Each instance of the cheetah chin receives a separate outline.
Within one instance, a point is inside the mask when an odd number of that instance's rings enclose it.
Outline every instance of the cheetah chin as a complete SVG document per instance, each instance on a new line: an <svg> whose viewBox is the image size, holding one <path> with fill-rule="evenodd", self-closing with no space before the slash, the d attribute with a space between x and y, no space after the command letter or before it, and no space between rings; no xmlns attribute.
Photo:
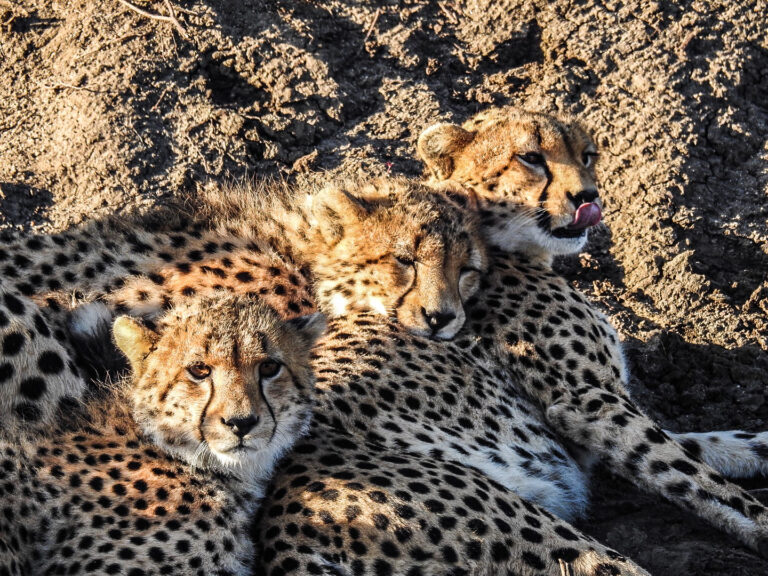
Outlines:
<svg viewBox="0 0 768 576"><path fill-rule="evenodd" d="M297 438L304 437L308 433L312 413L308 410L289 422L280 421L277 425L271 437L265 442L258 440L254 441L246 436L245 442L224 450L214 448L206 442L201 443L193 459L195 467L204 467L213 468L236 477L240 480L247 483L254 483L260 486L265 484L263 478L270 478L278 461L291 450Z"/></svg>

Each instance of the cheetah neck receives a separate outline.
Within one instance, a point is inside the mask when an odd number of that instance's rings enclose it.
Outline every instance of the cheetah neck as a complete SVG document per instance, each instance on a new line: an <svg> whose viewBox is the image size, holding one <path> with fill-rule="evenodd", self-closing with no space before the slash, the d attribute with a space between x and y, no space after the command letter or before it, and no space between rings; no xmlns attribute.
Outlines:
<svg viewBox="0 0 768 576"><path fill-rule="evenodd" d="M316 236L310 214L312 199L311 191L295 193L283 188L268 188L256 190L246 190L233 197L224 197L218 190L208 194L208 201L214 204L212 218L214 226L220 234L240 237L262 248L268 248L294 263L298 268L311 267L317 255Z"/></svg>

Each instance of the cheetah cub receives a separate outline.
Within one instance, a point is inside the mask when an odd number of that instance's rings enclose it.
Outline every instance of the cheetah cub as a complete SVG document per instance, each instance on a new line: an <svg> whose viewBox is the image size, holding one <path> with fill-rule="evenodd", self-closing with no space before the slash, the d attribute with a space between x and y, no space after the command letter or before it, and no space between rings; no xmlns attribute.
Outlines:
<svg viewBox="0 0 768 576"><path fill-rule="evenodd" d="M278 459L308 427L315 383L309 360L310 350L324 329L324 318L318 314L282 321L274 310L250 297L222 296L195 300L170 310L159 322L157 331L123 315L113 323L114 340L129 360L133 372L131 381L117 385L106 400L86 402L77 415L62 415L59 429L21 444L0 443L0 477L5 513L0 520L0 574L26 574L90 572L136 574L249 574L255 553L248 532L259 499Z"/></svg>

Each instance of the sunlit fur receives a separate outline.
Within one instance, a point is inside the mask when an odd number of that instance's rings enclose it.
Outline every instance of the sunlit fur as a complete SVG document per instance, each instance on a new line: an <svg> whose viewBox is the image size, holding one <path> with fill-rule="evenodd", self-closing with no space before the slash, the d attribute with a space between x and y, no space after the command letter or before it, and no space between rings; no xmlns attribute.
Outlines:
<svg viewBox="0 0 768 576"><path fill-rule="evenodd" d="M197 468L231 473L246 481L262 483L268 479L275 463L305 431L309 421L314 382L309 362L310 349L324 328L324 322L320 314L282 322L272 309L251 298L220 295L216 298L194 300L169 312L160 322L155 331L126 316L119 317L114 324L115 341L130 361L133 371L133 383L128 392L136 422L155 444ZM254 416L259 420L242 439L225 422ZM267 360L280 362L281 369L273 378L260 376L260 365ZM188 367L196 365L207 366L211 373L203 379L194 378Z"/></svg>
<svg viewBox="0 0 768 576"><path fill-rule="evenodd" d="M486 269L486 257L476 215L415 181L403 179L380 179L366 182L352 180L332 183L319 187L307 185L290 188L254 189L249 187L209 190L203 202L208 218L220 222L220 230L259 237L310 271L320 308L332 316L341 316L353 309L366 309L397 319L411 331L438 339L451 339L465 322L463 303L477 290L480 273ZM428 317L443 314L444 325L430 324Z"/></svg>
<svg viewBox="0 0 768 576"><path fill-rule="evenodd" d="M577 252L583 248L587 239L587 231L573 235L565 228L573 221L581 193L585 194L600 206L594 169L596 157L596 148L590 137L576 122L543 114L519 111L512 108L497 108L480 113L460 126L446 123L433 125L422 133L418 142L418 153L427 166L432 183L450 179L472 189L477 195L481 208L482 222L486 236L492 244L509 251L522 250L533 256L547 257ZM527 163L524 158L527 154L542 154L545 163L538 165Z"/></svg>
<svg viewBox="0 0 768 576"><path fill-rule="evenodd" d="M383 180L365 185L333 185L322 190L314 200L314 213L326 244L315 262L316 287L320 299L334 299L337 306L355 307L361 302L374 311L394 317L414 333L439 339L451 339L465 323L464 303L478 289L480 273L486 268L486 259L478 228L472 214L418 184L404 180ZM430 325L428 317L443 313L452 319L438 329Z"/></svg>

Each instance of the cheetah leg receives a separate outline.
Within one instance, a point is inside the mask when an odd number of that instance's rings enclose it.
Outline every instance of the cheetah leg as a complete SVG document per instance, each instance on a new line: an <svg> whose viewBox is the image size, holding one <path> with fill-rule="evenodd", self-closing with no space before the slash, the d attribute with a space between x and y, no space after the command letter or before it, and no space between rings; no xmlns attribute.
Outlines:
<svg viewBox="0 0 768 576"><path fill-rule="evenodd" d="M728 482L718 473L667 435L664 431L634 406L628 398L615 395L596 387L581 388L578 395L567 392L553 405L547 409L546 418L559 433L599 456L610 464L614 471L647 490L657 493L737 537L744 543L768 557L768 508L738 486Z"/></svg>
<svg viewBox="0 0 768 576"><path fill-rule="evenodd" d="M79 376L70 352L63 343L65 337L58 332L36 304L14 289L0 285L0 433L32 432L43 428L51 422L60 404L80 398L87 387L85 380Z"/></svg>
<svg viewBox="0 0 768 576"><path fill-rule="evenodd" d="M730 430L699 433L676 433L665 431L667 435L680 444L691 453L697 456L721 474L729 478L748 478L761 475L768 476L768 432L752 433Z"/></svg>

